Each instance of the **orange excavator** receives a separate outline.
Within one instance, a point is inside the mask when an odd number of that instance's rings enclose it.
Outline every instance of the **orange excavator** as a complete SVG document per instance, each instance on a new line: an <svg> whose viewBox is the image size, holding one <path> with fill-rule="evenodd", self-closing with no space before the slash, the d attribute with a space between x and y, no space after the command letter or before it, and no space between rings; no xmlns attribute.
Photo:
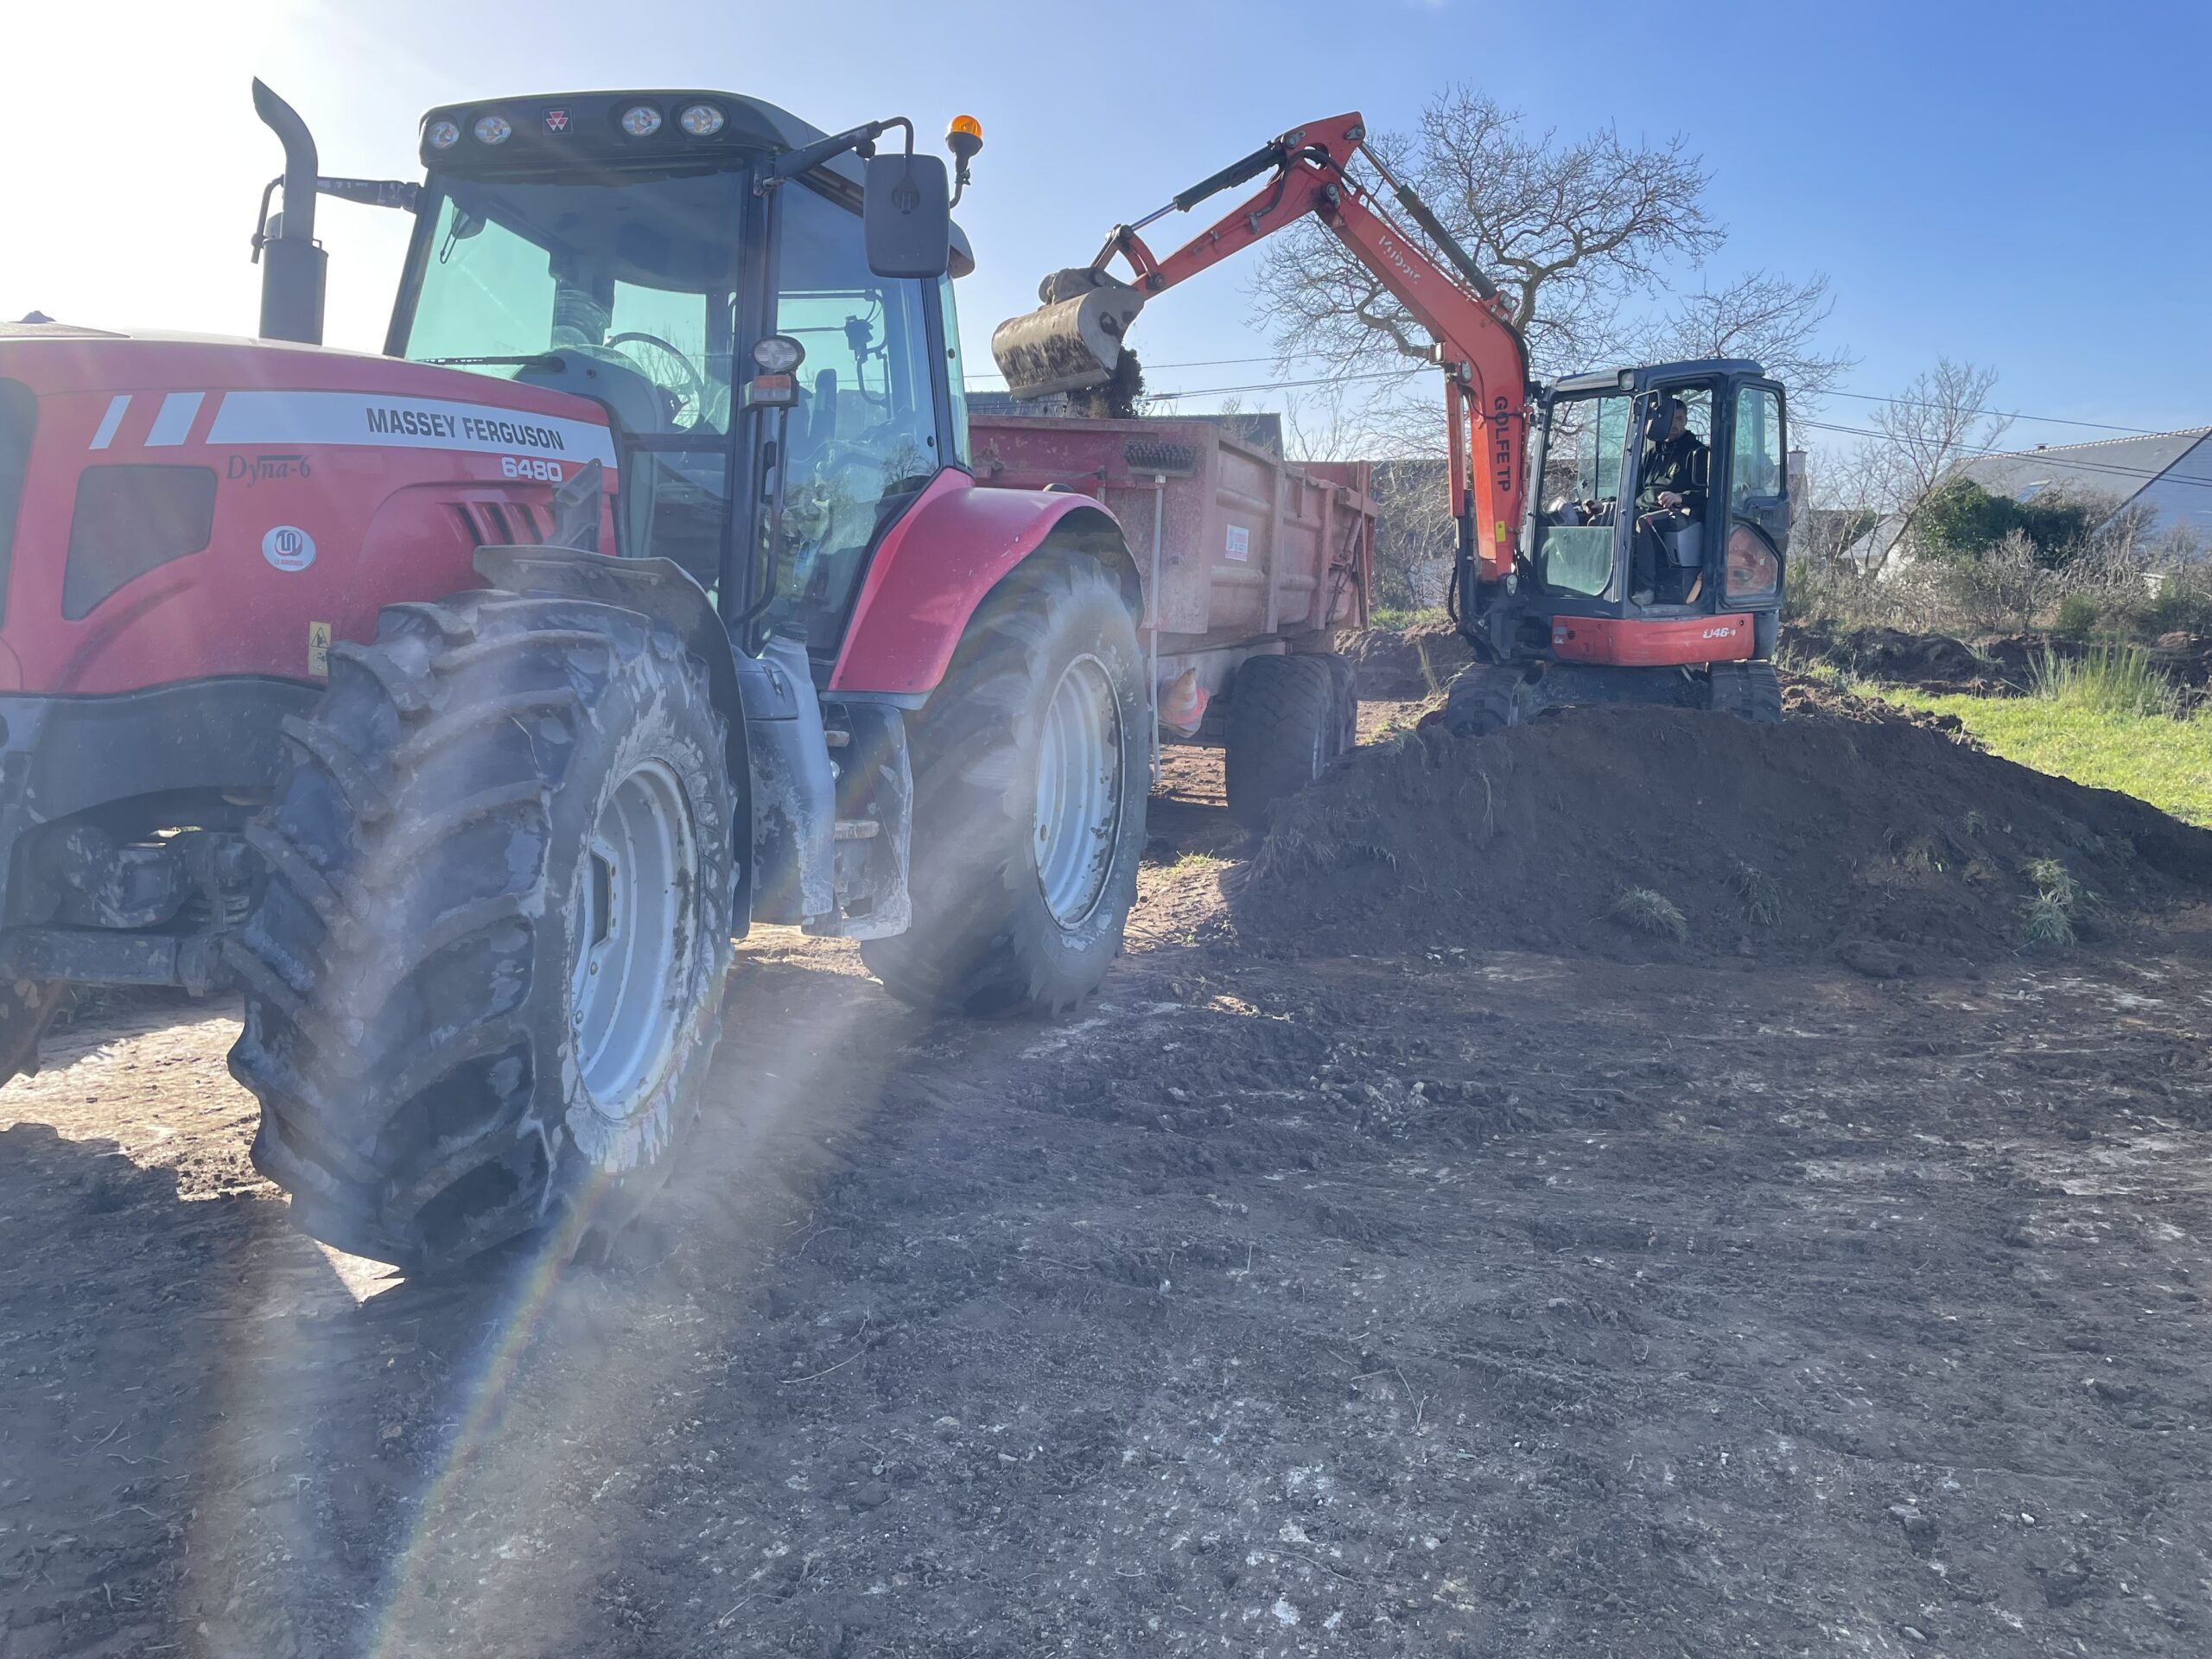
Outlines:
<svg viewBox="0 0 2212 1659"><path fill-rule="evenodd" d="M1783 390L1752 360L1722 359L1641 365L1535 383L1511 305L1424 201L1369 147L1357 111L1296 127L1132 223L1116 226L1089 265L1056 271L1039 286L1041 308L999 326L993 354L1017 399L1105 386L1122 366L1127 330L1149 299L1310 214L1351 251L1432 339L1431 359L1442 372L1449 439L1446 483L1458 537L1449 607L1477 661L1449 687L1442 718L1460 735L1480 735L1565 704L1620 701L1709 708L1762 722L1782 717L1773 665L1790 525ZM1163 257L1139 233L1154 221L1271 173L1259 191ZM1350 170L1363 159L1382 187L1372 190ZM1107 269L1118 257L1131 273L1126 281ZM1415 229L1393 218L1384 190Z"/></svg>

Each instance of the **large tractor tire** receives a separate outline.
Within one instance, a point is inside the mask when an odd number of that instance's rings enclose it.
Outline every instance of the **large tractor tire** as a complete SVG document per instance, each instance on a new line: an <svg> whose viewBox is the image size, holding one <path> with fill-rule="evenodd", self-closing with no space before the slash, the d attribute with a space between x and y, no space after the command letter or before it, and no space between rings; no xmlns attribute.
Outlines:
<svg viewBox="0 0 2212 1659"><path fill-rule="evenodd" d="M1756 724L1780 723L1784 715L1776 669L1770 661L1755 661L1713 664L1708 671L1708 707L1716 712L1729 713Z"/></svg>
<svg viewBox="0 0 2212 1659"><path fill-rule="evenodd" d="M977 607L943 680L909 728L915 793L910 883L914 919L904 934L861 943L863 961L894 995L915 1007L982 1014L1065 1011L1095 990L1121 946L1144 838L1148 776L1145 676L1132 619L1117 581L1090 558L1044 556L1016 569Z"/></svg>
<svg viewBox="0 0 2212 1659"><path fill-rule="evenodd" d="M1271 809L1280 800L1308 786L1345 747L1344 697L1338 675L1323 656L1269 654L1248 658L1236 671L1225 720L1224 781L1229 811L1237 824L1252 830L1264 830Z"/></svg>
<svg viewBox="0 0 2212 1659"><path fill-rule="evenodd" d="M732 947L734 790L706 671L672 632L633 613L587 601L482 593L385 609L373 645L333 646L328 690L311 719L286 721L290 754L269 808L247 833L266 867L245 923L227 948L246 989L244 1027L229 1063L263 1107L252 1161L291 1195L294 1219L309 1233L342 1249L414 1270L438 1268L537 1228L566 1248L620 1231L658 1189L697 1101L717 1038Z"/></svg>

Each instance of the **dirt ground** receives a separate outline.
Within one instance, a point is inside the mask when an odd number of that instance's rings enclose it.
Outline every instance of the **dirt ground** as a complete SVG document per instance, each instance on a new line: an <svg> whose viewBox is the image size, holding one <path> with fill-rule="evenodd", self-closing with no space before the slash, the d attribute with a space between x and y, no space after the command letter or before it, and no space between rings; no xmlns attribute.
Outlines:
<svg viewBox="0 0 2212 1659"><path fill-rule="evenodd" d="M1654 959L1371 938L1294 956L1245 949L1230 904L1253 849L1226 820L1214 755L1173 751L1128 955L1082 1017L1058 1025L929 1022L891 1003L844 948L770 931L744 948L717 1094L659 1219L602 1267L556 1272L518 1252L450 1282L400 1282L300 1237L245 1160L251 1105L223 1071L233 1010L175 1007L79 1026L0 1109L0 1655L414 1656L1657 1655L2204 1655L2212 1635L2212 905L2174 903L2120 942L1895 980L1785 953Z"/></svg>

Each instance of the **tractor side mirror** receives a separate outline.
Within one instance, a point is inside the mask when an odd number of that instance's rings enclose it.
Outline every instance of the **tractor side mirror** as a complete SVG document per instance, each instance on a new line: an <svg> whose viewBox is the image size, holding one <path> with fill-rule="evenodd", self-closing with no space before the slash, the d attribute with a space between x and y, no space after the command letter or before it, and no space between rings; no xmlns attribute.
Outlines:
<svg viewBox="0 0 2212 1659"><path fill-rule="evenodd" d="M950 261L950 205L947 171L943 160L929 155L902 152L874 156L866 163L863 219L866 258L873 274L885 278L929 278L944 276Z"/></svg>

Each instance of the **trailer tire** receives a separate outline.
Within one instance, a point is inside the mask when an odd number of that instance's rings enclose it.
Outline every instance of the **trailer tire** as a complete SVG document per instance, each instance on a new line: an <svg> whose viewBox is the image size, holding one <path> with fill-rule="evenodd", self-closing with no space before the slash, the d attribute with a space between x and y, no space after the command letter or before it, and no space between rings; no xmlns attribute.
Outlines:
<svg viewBox="0 0 2212 1659"><path fill-rule="evenodd" d="M1713 711L1730 714L1756 724L1778 724L1783 717L1780 689L1776 670L1770 661L1715 663L1708 670L1708 706Z"/></svg>
<svg viewBox="0 0 2212 1659"><path fill-rule="evenodd" d="M1337 677L1320 656L1269 654L1249 658L1236 669L1225 721L1224 769L1228 808L1232 819L1247 830L1263 830L1274 804L1313 784L1343 748L1343 699L1338 696Z"/></svg>
<svg viewBox="0 0 2212 1659"><path fill-rule="evenodd" d="M1135 895L1148 789L1147 700L1134 622L1116 578L1089 556L1045 555L1022 563L988 594L967 625L944 677L909 728L914 798L910 886L914 918L906 932L861 943L863 962L896 997L918 1008L983 1015L1067 1010L1094 992L1120 948Z"/></svg>
<svg viewBox="0 0 2212 1659"><path fill-rule="evenodd" d="M734 790L708 670L671 630L632 612L588 601L478 593L385 609L373 645L333 646L328 690L311 717L285 722L289 754L269 807L247 831L263 864L246 919L226 947L245 989L245 1019L230 1069L262 1103L253 1163L289 1193L297 1224L337 1248L416 1271L441 1268L541 1227L561 1253L620 1231L657 1192L703 1089L732 954Z"/></svg>

